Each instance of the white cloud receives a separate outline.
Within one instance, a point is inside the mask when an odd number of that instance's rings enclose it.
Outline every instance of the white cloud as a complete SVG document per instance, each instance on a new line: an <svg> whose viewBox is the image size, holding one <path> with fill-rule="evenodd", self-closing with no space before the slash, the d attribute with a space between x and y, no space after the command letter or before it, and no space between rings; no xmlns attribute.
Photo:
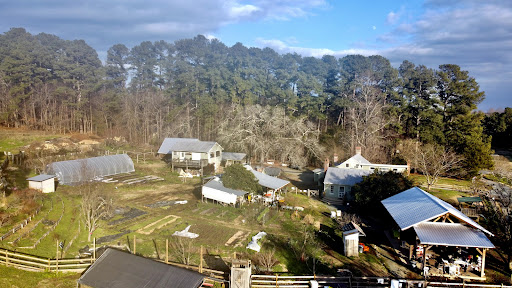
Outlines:
<svg viewBox="0 0 512 288"><path fill-rule="evenodd" d="M369 56L378 54L377 50L357 49L335 50L324 48L312 48L296 46L290 46L280 40L272 39L267 39L257 38L256 41L257 45L262 48L267 47L271 48L279 53L283 54L290 53L296 53L306 57L315 57L320 58L325 55L331 55L337 57L342 57L348 55L358 54L360 55Z"/></svg>
<svg viewBox="0 0 512 288"><path fill-rule="evenodd" d="M390 25L394 25L399 19L399 15L396 13L392 11L390 12L389 12L386 19L386 23Z"/></svg>

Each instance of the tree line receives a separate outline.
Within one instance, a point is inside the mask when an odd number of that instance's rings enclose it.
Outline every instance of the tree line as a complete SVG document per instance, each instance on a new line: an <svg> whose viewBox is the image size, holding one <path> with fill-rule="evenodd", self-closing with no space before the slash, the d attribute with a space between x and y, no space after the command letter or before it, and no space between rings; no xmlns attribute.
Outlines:
<svg viewBox="0 0 512 288"><path fill-rule="evenodd" d="M490 139L483 131L484 113L473 112L485 96L474 78L454 64L440 65L437 71L405 60L398 69L392 67L388 59L378 55L372 56L350 55L340 58L326 55L321 58L303 57L297 54L280 54L269 48L248 48L239 43L229 47L218 40L198 36L169 43L165 41L143 42L131 48L121 44L113 45L108 51L105 63L101 62L95 50L82 40L64 40L46 33L33 35L21 28L13 28L0 36L0 124L9 127L27 127L64 133L72 132L95 133L106 136L124 136L132 143L159 144L164 137L195 137L200 139L221 141L224 148L240 149L258 158L266 157L288 161L300 156L307 160L322 160L328 151L352 152L359 145L371 161L403 161L398 148L402 139L413 139L419 142L447 147L463 157L466 170L471 173L492 166Z"/></svg>

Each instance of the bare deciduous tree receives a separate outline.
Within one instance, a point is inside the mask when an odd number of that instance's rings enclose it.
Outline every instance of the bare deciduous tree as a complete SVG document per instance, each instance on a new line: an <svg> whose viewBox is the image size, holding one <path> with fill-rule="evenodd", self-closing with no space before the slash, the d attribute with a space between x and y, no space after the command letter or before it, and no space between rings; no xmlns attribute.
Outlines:
<svg viewBox="0 0 512 288"><path fill-rule="evenodd" d="M437 183L439 177L448 175L450 172L455 171L460 168L463 161L463 157L457 154L450 149L437 144L421 144L414 141L409 141L407 145L404 146L403 155L412 163L414 168L423 174L427 183L427 188L429 191L431 187Z"/></svg>
<svg viewBox="0 0 512 288"><path fill-rule="evenodd" d="M83 160L81 164L80 173L80 185L78 191L82 197L81 208L81 212L85 226L88 232L88 241L91 241L92 234L99 226L100 219L110 216L113 212L113 200L110 196L107 190L103 189L103 186L97 184L92 180L93 178L94 172L91 167L87 167L87 161Z"/></svg>
<svg viewBox="0 0 512 288"><path fill-rule="evenodd" d="M270 272L275 265L279 263L279 262L275 256L275 248L271 248L273 249L267 249L258 253L256 256L256 260L258 264L264 268L266 272Z"/></svg>
<svg viewBox="0 0 512 288"><path fill-rule="evenodd" d="M81 210L85 226L88 232L88 241L91 241L91 237L93 232L99 227L99 223L100 219L104 218L111 215L113 206L112 199L105 191L101 190L99 186L89 183L84 185L81 190L82 197Z"/></svg>
<svg viewBox="0 0 512 288"><path fill-rule="evenodd" d="M244 107L238 106L234 106L231 112L221 124L219 131L220 139L232 147L231 148L243 150L250 155L258 157L261 162L268 158L272 157L286 163L287 161L293 165L304 166L307 162L309 157L313 158L322 159L324 150L318 143L319 131L315 126L304 118L292 119L286 115L284 109L280 107L262 107L258 105Z"/></svg>
<svg viewBox="0 0 512 288"><path fill-rule="evenodd" d="M190 264L190 260L193 253L194 252L193 241L192 239L184 237L174 236L176 237L172 237L170 243L169 241L170 250L172 251L172 255L181 263L188 265Z"/></svg>
<svg viewBox="0 0 512 288"><path fill-rule="evenodd" d="M350 96L353 104L348 110L348 136L345 140L352 151L358 146L362 147L366 154L365 156L374 161L383 160L381 151L382 141L387 137L386 128L392 121L385 114L386 105L385 102L385 96L373 82L370 77L359 77L357 81L357 92Z"/></svg>

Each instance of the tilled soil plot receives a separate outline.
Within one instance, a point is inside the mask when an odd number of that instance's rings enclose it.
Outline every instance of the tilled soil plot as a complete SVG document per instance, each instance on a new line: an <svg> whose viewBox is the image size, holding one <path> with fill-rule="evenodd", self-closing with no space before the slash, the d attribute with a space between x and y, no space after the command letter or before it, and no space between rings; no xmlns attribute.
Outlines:
<svg viewBox="0 0 512 288"><path fill-rule="evenodd" d="M122 214L123 216L124 217L110 222L109 221L108 225L115 225L120 224L124 222L128 221L140 216L147 214L147 212L140 210L136 208L131 208L130 210Z"/></svg>

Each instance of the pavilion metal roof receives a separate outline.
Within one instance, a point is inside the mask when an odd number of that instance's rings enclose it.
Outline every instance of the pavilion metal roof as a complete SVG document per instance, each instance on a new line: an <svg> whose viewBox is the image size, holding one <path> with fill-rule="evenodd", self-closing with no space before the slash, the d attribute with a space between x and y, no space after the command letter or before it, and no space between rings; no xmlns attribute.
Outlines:
<svg viewBox="0 0 512 288"><path fill-rule="evenodd" d="M325 184L330 184L345 185L352 186L362 181L363 180L363 176L367 176L373 173L375 171L369 170L355 169L345 168L329 167L326 173L324 181Z"/></svg>
<svg viewBox="0 0 512 288"><path fill-rule="evenodd" d="M232 194L239 196L244 196L242 195L248 194L248 192L240 190L237 190L225 187L221 181L214 179L212 179L212 180L205 184L204 187L208 187L214 189L227 193Z"/></svg>
<svg viewBox="0 0 512 288"><path fill-rule="evenodd" d="M210 151L217 142L201 141L199 139L191 138L165 138L160 147L157 153L160 154L167 154L171 153L175 151L182 152L193 152L206 153Z"/></svg>
<svg viewBox="0 0 512 288"><path fill-rule="evenodd" d="M412 188L390 197L381 201L384 206L401 229L401 230L405 230L411 227L427 221L435 219L448 213L471 226L493 236L493 234L471 219L448 203L428 193L417 187Z"/></svg>
<svg viewBox="0 0 512 288"><path fill-rule="evenodd" d="M482 231L464 225L460 223L427 222L423 222L413 227L419 239L421 244L463 247L490 248L495 248L495 247Z"/></svg>
<svg viewBox="0 0 512 288"><path fill-rule="evenodd" d="M169 265L139 256L109 248L87 269L79 279L77 283L96 288L133 288L137 287L154 288L162 288L166 287L181 288L196 288L201 286L204 280L205 276L199 273L182 268Z"/></svg>

